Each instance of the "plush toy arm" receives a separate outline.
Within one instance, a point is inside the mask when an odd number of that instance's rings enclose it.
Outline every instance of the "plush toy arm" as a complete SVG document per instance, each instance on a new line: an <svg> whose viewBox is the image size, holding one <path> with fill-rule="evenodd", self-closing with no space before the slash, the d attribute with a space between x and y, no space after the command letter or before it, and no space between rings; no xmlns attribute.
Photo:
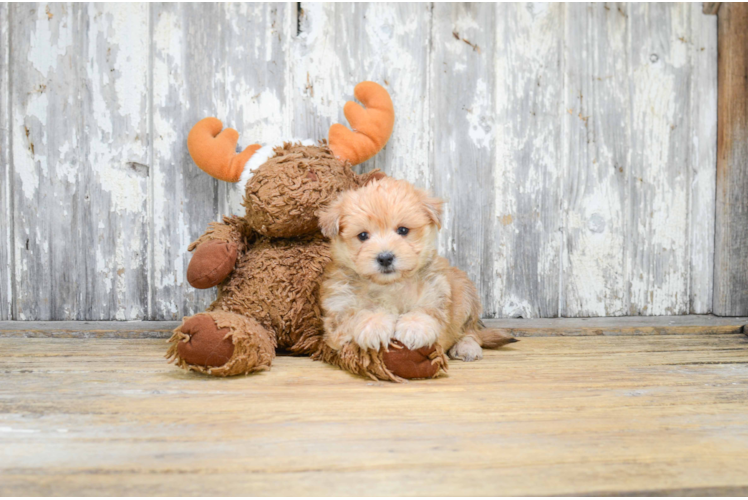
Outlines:
<svg viewBox="0 0 748 500"><path fill-rule="evenodd" d="M187 270L187 280L194 287L200 289L206 289L217 285L226 279L232 272L238 255L245 249L248 240L241 230L244 220L238 217L227 218L222 223L216 222L210 224L206 233L188 247L188 251L194 251Z"/></svg>

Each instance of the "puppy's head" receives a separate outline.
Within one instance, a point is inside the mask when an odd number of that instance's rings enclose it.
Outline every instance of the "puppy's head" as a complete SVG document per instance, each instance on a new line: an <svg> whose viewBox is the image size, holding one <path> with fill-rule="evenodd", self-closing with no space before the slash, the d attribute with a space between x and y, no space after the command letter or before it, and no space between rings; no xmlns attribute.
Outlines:
<svg viewBox="0 0 748 500"><path fill-rule="evenodd" d="M436 237L440 225L442 201L404 181L387 177L373 182L357 190L343 192L335 201L320 214L320 227L324 235L331 238L333 257L339 265L349 268L379 284L391 283L412 274L431 260L436 253Z"/></svg>

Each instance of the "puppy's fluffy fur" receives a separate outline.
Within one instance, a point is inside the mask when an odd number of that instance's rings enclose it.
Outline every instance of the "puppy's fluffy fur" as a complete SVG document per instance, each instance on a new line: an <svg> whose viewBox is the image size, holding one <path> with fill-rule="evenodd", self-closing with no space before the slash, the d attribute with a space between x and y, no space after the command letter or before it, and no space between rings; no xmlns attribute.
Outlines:
<svg viewBox="0 0 748 500"><path fill-rule="evenodd" d="M442 201L402 180L383 178L357 190L345 192L319 215L320 226L324 235L331 238L333 261L327 268L321 291L326 343L335 350L349 342L356 342L360 347L375 349L386 348L392 339L396 339L412 349L439 344L451 357L471 361L482 357L481 345L497 347L495 336L506 338L498 332L482 330L480 321L481 307L476 288L463 271L449 265L447 260L437 254L436 241L442 210Z"/></svg>

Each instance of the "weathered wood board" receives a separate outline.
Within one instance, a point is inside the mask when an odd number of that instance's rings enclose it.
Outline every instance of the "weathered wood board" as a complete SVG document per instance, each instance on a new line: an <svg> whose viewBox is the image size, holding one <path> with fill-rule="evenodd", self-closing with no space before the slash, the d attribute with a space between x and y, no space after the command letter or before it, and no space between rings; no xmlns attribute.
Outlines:
<svg viewBox="0 0 748 500"><path fill-rule="evenodd" d="M748 5L740 3L726 3L719 8L719 139L720 153L717 163L717 199L716 212L714 312L721 315L740 315L748 312L748 203Z"/></svg>
<svg viewBox="0 0 748 500"><path fill-rule="evenodd" d="M205 230L209 222L219 220L222 214L241 213L241 193L237 187L216 181L205 174L191 161L185 145L189 129L202 117L215 116L242 133L242 144L261 143L280 139L288 128L283 116L286 91L285 56L290 18L287 4L151 4L153 65L153 134L152 219L153 243L151 251L151 319L176 319L202 310L214 298L215 290L201 291L190 288L185 278L189 257L186 247Z"/></svg>
<svg viewBox="0 0 748 500"><path fill-rule="evenodd" d="M718 317L711 315L688 315L684 316L640 316L618 317L521 319L514 318L484 319L487 327L500 329L515 337L560 336L615 336L741 334L747 333L748 317ZM99 338L161 338L168 339L181 321L96 321L92 322L70 321L0 321L0 338L76 338L80 339Z"/></svg>
<svg viewBox="0 0 748 500"><path fill-rule="evenodd" d="M433 191L446 200L443 219L444 227L440 235L439 252L475 279L481 277L476 283L489 315L495 315L494 307L497 303L490 294L493 277L495 241L490 233L494 218L494 173L492 167L495 163L494 137L497 118L494 104L495 72L491 70L496 57L496 29L501 33L503 26L497 26L497 10L504 6L477 3L467 4L435 3L433 10L430 98L433 147L429 157L432 170ZM512 286L508 279L502 275L501 280L508 286Z"/></svg>
<svg viewBox="0 0 748 500"><path fill-rule="evenodd" d="M331 124L338 123L348 124L342 111L345 101L353 99L353 90L356 84L365 80L377 81L385 87L391 95L397 116L392 137L381 153L356 168L359 172L378 168L389 174L426 187L432 187L432 170L429 155L431 127L429 121L429 47L432 10L429 3L378 3L334 4L302 3L298 15L297 33L291 39L291 63L289 69L292 137L324 139Z"/></svg>
<svg viewBox="0 0 748 500"><path fill-rule="evenodd" d="M715 226L717 21L697 4L279 4L1 4L0 18L0 158L2 175L0 237L0 319L33 320L177 319L205 308L216 292L195 290L186 285L187 245L224 214L241 212L241 188L208 178L190 159L185 146L188 130L199 119L213 114L241 132L240 146L292 138L324 138L331 123L345 121L342 110L356 83L369 79L382 83L391 94L398 114L393 137L381 153L357 169L377 168L433 190L447 201L439 249L477 282L488 317L560 317L702 314L712 312Z"/></svg>
<svg viewBox="0 0 748 500"><path fill-rule="evenodd" d="M748 337L740 333L704 335L528 338L497 351L487 351L483 360L472 363L451 362L448 377L401 384L368 381L304 357L277 357L271 371L251 376L222 379L187 373L164 363L164 339L94 339L0 338L0 365L4 379L0 388L0 495L114 496L195 495L545 496L550 495L748 495Z"/></svg>
<svg viewBox="0 0 748 500"><path fill-rule="evenodd" d="M133 319L147 316L148 180L148 114L149 31L147 6L140 4L10 4L11 42L10 62L12 111L11 123L13 167L14 285L14 319Z"/></svg>
<svg viewBox="0 0 748 500"><path fill-rule="evenodd" d="M7 3L0 3L0 184L0 320L7 320L12 318L13 292L13 285L12 272L13 268L12 219L13 210L11 194L12 181L10 139L9 58L10 54L9 39L10 24L9 19L9 9Z"/></svg>

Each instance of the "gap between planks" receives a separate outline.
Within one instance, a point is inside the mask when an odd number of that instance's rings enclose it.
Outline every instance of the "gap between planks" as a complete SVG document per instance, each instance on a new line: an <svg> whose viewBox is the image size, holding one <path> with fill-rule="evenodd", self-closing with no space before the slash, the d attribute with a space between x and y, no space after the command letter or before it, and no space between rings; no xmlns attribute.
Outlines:
<svg viewBox="0 0 748 500"><path fill-rule="evenodd" d="M691 315L687 316L666 316L648 317L644 316L589 318L511 319L484 319L487 327L496 328L516 337L577 336L629 336L652 335L734 334L745 334L748 317L718 317L711 315ZM168 338L180 322L176 321L139 321L125 322L103 321L98 322L84 321L1 321L0 326L0 338Z"/></svg>

